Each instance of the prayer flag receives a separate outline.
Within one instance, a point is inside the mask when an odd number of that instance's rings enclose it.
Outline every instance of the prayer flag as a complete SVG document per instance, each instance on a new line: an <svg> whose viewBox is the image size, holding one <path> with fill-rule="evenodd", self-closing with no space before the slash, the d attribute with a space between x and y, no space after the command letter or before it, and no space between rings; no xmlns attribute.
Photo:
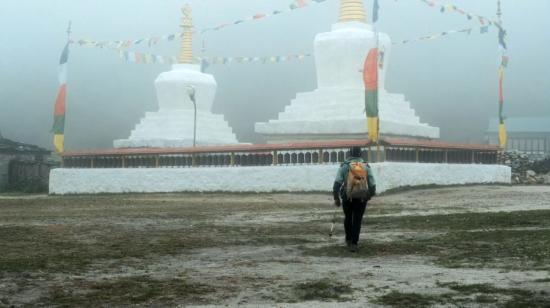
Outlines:
<svg viewBox="0 0 550 308"><path fill-rule="evenodd" d="M499 144L502 149L505 149L507 144L507 133L506 129L505 122L504 123L505 118L503 114L503 109L502 90L502 86L500 86L500 92L499 97L500 95L499 108ZM499 83L502 84L502 82Z"/></svg>
<svg viewBox="0 0 550 308"><path fill-rule="evenodd" d="M507 134L505 125L504 121L505 119L503 113L504 98L503 89L503 83L505 67L502 64L499 69L498 76L499 74L499 143L501 148L504 149L506 148L507 140Z"/></svg>
<svg viewBox="0 0 550 308"><path fill-rule="evenodd" d="M378 96L378 48L372 48L369 52L364 65L363 75L365 87L365 106L367 117L367 127L369 140L377 142L379 138L379 119Z"/></svg>
<svg viewBox="0 0 550 308"><path fill-rule="evenodd" d="M507 133L505 125L503 121L505 120L502 120L499 126L499 139L500 147L504 149L506 148L507 142Z"/></svg>
<svg viewBox="0 0 550 308"><path fill-rule="evenodd" d="M500 27L499 30L499 44L503 47L501 48L507 49L507 46L505 40L506 35L506 31Z"/></svg>
<svg viewBox="0 0 550 308"><path fill-rule="evenodd" d="M508 66L509 58L506 56L502 56L502 66L506 68Z"/></svg>
<svg viewBox="0 0 550 308"><path fill-rule="evenodd" d="M295 2L290 5L290 9L293 10L298 8L302 8L306 6L307 5L305 1L306 0L296 0Z"/></svg>
<svg viewBox="0 0 550 308"><path fill-rule="evenodd" d="M54 138L53 142L55 148L58 153L62 153L64 150L64 140L65 118L66 105L67 85L67 65L69 57L69 43L67 43L63 50L61 55L60 60L58 71L59 88L55 103L54 112L54 123L52 129L53 134L54 132Z"/></svg>
<svg viewBox="0 0 550 308"><path fill-rule="evenodd" d="M378 21L379 17L379 5L378 0L374 0L373 11L373 23L376 23Z"/></svg>

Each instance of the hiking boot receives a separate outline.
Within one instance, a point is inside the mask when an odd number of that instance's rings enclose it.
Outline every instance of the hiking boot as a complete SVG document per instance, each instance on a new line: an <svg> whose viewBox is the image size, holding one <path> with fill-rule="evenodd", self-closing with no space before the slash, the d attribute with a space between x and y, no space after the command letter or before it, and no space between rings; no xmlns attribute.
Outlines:
<svg viewBox="0 0 550 308"><path fill-rule="evenodd" d="M354 253L358 251L358 245L356 244L351 244L347 247L349 247L349 251Z"/></svg>
<svg viewBox="0 0 550 308"><path fill-rule="evenodd" d="M348 247L349 248L352 244L353 243L349 240L346 240L345 243L346 243L346 247Z"/></svg>

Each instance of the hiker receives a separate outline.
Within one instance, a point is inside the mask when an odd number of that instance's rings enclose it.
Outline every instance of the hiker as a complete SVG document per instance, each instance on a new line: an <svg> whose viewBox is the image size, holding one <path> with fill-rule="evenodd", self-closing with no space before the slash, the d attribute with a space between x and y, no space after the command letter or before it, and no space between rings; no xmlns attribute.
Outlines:
<svg viewBox="0 0 550 308"><path fill-rule="evenodd" d="M333 187L333 193L335 205L338 208L343 202L343 209L345 216L344 225L346 237L346 244L351 252L356 252L358 248L358 243L361 227L362 219L368 202L376 193L376 185L371 168L361 157L361 147L352 147L350 150L350 157L339 167Z"/></svg>

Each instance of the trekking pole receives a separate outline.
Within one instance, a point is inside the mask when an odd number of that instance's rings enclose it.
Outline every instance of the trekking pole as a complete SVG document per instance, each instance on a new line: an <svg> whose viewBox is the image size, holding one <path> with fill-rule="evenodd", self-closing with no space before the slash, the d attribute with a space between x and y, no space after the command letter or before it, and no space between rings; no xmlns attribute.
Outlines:
<svg viewBox="0 0 550 308"><path fill-rule="evenodd" d="M329 234L329 238L331 238L333 235L335 227L337 220L338 208L334 213L331 226Z"/></svg>

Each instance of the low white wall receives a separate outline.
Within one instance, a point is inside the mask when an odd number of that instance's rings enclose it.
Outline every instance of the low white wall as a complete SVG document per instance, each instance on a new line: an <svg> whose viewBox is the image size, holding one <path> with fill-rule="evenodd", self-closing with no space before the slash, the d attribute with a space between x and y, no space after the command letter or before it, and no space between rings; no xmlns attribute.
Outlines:
<svg viewBox="0 0 550 308"><path fill-rule="evenodd" d="M145 169L53 169L50 174L50 194L76 194L148 192L215 192L219 191L230 192L306 192L331 191L338 165L323 165L244 167L167 168ZM509 184L511 180L511 169L505 166L493 165L429 164L403 163L387 163L371 164L377 183L378 192L400 187L436 184L441 185L488 183L498 183Z"/></svg>

